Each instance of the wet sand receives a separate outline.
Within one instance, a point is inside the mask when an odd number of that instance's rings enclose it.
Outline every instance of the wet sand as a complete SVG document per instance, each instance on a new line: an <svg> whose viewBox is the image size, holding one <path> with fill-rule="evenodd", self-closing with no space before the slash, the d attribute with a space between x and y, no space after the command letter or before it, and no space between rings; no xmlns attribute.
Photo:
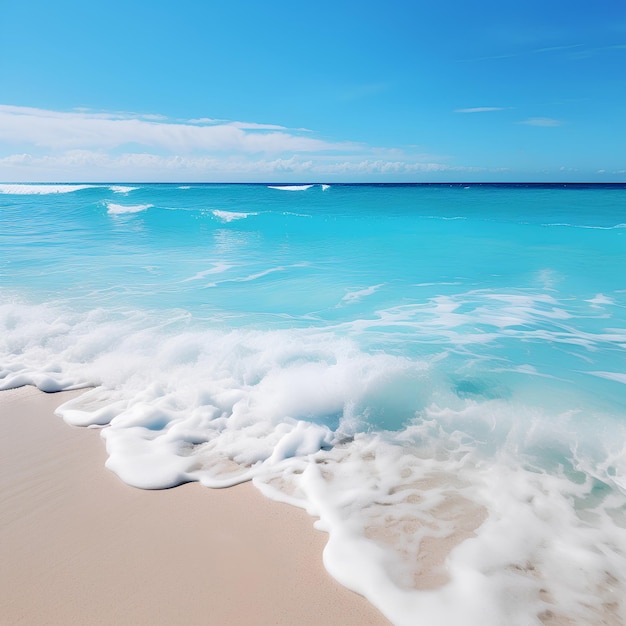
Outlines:
<svg viewBox="0 0 626 626"><path fill-rule="evenodd" d="M313 520L302 510L265 499L250 483L224 490L209 490L194 483L163 491L144 491L127 486L103 466L107 456L98 430L70 427L52 413L57 406L79 392L45 394L30 386L0 393L0 623L4 625L24 624L191 625L384 625L390 623L362 597L340 586L322 567L322 553L327 536L313 528Z"/></svg>

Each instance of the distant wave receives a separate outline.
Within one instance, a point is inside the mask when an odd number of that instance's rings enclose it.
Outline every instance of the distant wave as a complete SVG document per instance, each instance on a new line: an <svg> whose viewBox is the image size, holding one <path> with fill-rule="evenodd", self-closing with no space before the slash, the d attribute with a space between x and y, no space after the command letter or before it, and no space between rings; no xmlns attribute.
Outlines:
<svg viewBox="0 0 626 626"><path fill-rule="evenodd" d="M128 214L137 213L149 209L155 205L150 204L128 205L121 205L108 202L110 203L106 203L108 213L114 215Z"/></svg>
<svg viewBox="0 0 626 626"><path fill-rule="evenodd" d="M617 229L621 229L626 228L626 223L621 223L613 226L589 226L587 225L579 226L580 228L595 229L608 230Z"/></svg>
<svg viewBox="0 0 626 626"><path fill-rule="evenodd" d="M280 213L282 215L286 216L303 217L310 218L313 216L309 214L296 213L294 212L285 211Z"/></svg>
<svg viewBox="0 0 626 626"><path fill-rule="evenodd" d="M330 188L330 185L328 184L322 184L321 186L324 191Z"/></svg>
<svg viewBox="0 0 626 626"><path fill-rule="evenodd" d="M268 186L268 188L273 189L289 191L303 191L308 189L314 186L312 183L308 185L299 185L277 186Z"/></svg>
<svg viewBox="0 0 626 626"><path fill-rule="evenodd" d="M606 226L586 225L582 224L560 223L545 223L540 225L543 227L566 227L586 229L610 230L617 229L621 229L626 228L626 223L621 223L611 226Z"/></svg>
<svg viewBox="0 0 626 626"><path fill-rule="evenodd" d="M119 185L104 185L82 184L78 185L66 184L0 184L0 193L4 194L19 195L43 195L50 194L69 193L86 189L98 189L107 188L115 193L126 194L140 188L136 187Z"/></svg>
<svg viewBox="0 0 626 626"><path fill-rule="evenodd" d="M0 193L4 194L19 195L38 195L49 194L68 193L91 188L99 187L95 185L79 185L57 184L0 184Z"/></svg>
<svg viewBox="0 0 626 626"><path fill-rule="evenodd" d="M185 190L192 188L189 186L179 186L178 189Z"/></svg>
<svg viewBox="0 0 626 626"><path fill-rule="evenodd" d="M139 187L122 186L118 185L116 186L110 186L109 189L114 192L117 193L126 194L132 191L139 189Z"/></svg>
<svg viewBox="0 0 626 626"><path fill-rule="evenodd" d="M256 213L234 212L217 210L213 210L212 213L213 215L223 222L227 223L232 221L246 218L249 216L259 215Z"/></svg>
<svg viewBox="0 0 626 626"><path fill-rule="evenodd" d="M452 217L436 215L427 215L422 217L424 217L424 219L433 219L449 221L460 220L467 220L468 218L464 216L452 216Z"/></svg>
<svg viewBox="0 0 626 626"><path fill-rule="evenodd" d="M426 287L444 285L458 285L462 284L461 282L457 281L453 282L429 282L419 283L412 285L415 287Z"/></svg>

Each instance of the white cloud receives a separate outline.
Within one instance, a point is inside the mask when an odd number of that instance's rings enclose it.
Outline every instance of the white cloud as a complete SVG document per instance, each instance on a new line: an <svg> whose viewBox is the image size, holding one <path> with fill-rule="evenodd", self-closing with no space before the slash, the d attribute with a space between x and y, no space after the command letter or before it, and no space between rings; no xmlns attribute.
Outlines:
<svg viewBox="0 0 626 626"><path fill-rule="evenodd" d="M584 47L584 44L569 44L571 45L551 46L533 50L532 53L543 54L543 53L556 52Z"/></svg>
<svg viewBox="0 0 626 626"><path fill-rule="evenodd" d="M543 127L553 127L560 126L564 123L559 120L547 117L533 117L516 123L532 126Z"/></svg>
<svg viewBox="0 0 626 626"><path fill-rule="evenodd" d="M23 153L21 154L14 154L0 159L0 163L3 163L9 165L13 164L16 165L25 165L31 163L33 160L33 156L27 153Z"/></svg>
<svg viewBox="0 0 626 626"><path fill-rule="evenodd" d="M570 44L572 45L553 46L540 48L521 50L521 51L505 53L473 58L461 59L462 62L477 62L489 60L495 60L508 59L548 53L558 53L584 47L584 44Z"/></svg>
<svg viewBox="0 0 626 626"><path fill-rule="evenodd" d="M187 121L188 123L195 124L216 124L226 122L228 120L210 118L206 117L201 117L203 118L196 118L188 120Z"/></svg>
<svg viewBox="0 0 626 626"><path fill-rule="evenodd" d="M477 113L488 112L501 111L506 109L503 107L475 107L471 108L467 108L457 109L453 111L456 113Z"/></svg>
<svg viewBox="0 0 626 626"><path fill-rule="evenodd" d="M236 122L216 122L208 118L193 121L171 122L155 116L86 112L82 111L60 112L31 108L0 105L0 141L15 144L30 144L44 148L59 150L84 149L114 149L131 144L183 153L203 151L257 153L309 152L345 150L346 144L328 142L306 136L277 125ZM201 122L208 125L197 125Z"/></svg>
<svg viewBox="0 0 626 626"><path fill-rule="evenodd" d="M56 182L64 180L97 182L149 180L186 181L286 181L291 179L300 181L339 180L412 180L417 177L435 174L456 176L486 171L480 168L458 167L432 162L388 161L380 159L371 159L318 155L265 158L252 159L244 155L215 156L209 155L173 155L165 156L144 152L130 152L118 155L111 155L104 151L73 150L54 155L37 156L29 154L15 154L0 159L0 180L15 182Z"/></svg>
<svg viewBox="0 0 626 626"><path fill-rule="evenodd" d="M283 126L278 125L257 123L243 122L230 122L229 125L238 128L246 130L278 130L285 131L290 130Z"/></svg>
<svg viewBox="0 0 626 626"><path fill-rule="evenodd" d="M469 168L456 168L440 163L413 163L402 161L369 160L368 159L356 161L345 161L333 163L325 163L322 168L318 166L321 171L329 173L347 173L370 174L408 173L423 172L439 172L453 170L466 170Z"/></svg>
<svg viewBox="0 0 626 626"><path fill-rule="evenodd" d="M56 169L96 167L106 170L116 170L122 172L129 169L138 170L168 170L223 171L252 173L256 171L267 172L279 172L284 171L304 173L313 172L324 174L351 173L392 173L435 172L452 170L469 171L475 168L452 167L437 163L412 163L403 161L327 159L323 157L308 158L304 160L295 155L289 158L261 159L250 160L235 156L225 158L208 156L164 156L147 153L125 153L114 157L106 153L84 150L71 150L58 155L37 157L29 154L11 155L0 159L0 166L22 165L31 167Z"/></svg>
<svg viewBox="0 0 626 626"><path fill-rule="evenodd" d="M79 110L64 112L0 104L0 180L8 182L111 181L251 181L390 180L428 180L435 176L463 177L467 174L498 170L450 165L448 156L438 156L408 148L409 152L396 148L373 147L362 144L319 139L308 129L290 129L281 125L221 120L205 117L189 120L173 120L157 115Z"/></svg>

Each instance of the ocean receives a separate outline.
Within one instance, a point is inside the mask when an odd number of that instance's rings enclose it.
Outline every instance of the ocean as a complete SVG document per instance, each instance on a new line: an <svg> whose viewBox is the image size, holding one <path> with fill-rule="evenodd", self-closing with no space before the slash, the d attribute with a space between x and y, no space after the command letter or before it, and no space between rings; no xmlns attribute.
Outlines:
<svg viewBox="0 0 626 626"><path fill-rule="evenodd" d="M305 508L328 535L323 565L340 583L367 597L394 625L626 624L626 185L469 185L5 184L0 185L0 390L31 384L46 392L85 387L86 392L57 411L69 424L100 427L108 452L107 466L128 484L154 490L196 480L208 487L224 487L250 480L268 497Z"/></svg>

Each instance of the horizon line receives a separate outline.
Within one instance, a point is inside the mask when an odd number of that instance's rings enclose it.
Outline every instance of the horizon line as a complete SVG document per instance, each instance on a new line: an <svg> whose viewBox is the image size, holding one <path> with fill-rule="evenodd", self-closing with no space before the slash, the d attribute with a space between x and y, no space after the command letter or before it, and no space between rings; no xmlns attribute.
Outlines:
<svg viewBox="0 0 626 626"><path fill-rule="evenodd" d="M94 181L60 180L58 181L0 181L0 185L127 185L131 184L140 185L268 185L298 186L303 185L348 185L352 186L383 185L472 185L622 185L626 186L626 180L620 181L530 181L434 181L322 181L259 181L143 181L139 180L125 181Z"/></svg>

